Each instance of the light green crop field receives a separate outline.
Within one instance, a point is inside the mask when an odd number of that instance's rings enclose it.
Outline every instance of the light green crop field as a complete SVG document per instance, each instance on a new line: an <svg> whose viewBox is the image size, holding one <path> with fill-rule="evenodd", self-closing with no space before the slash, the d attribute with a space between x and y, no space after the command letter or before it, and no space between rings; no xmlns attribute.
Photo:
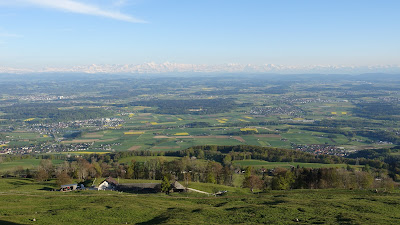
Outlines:
<svg viewBox="0 0 400 225"><path fill-rule="evenodd" d="M157 159L160 158L161 160L172 161L176 159L180 159L179 157L175 157L157 156L130 156L132 157L127 157L119 159L118 162L121 163L129 163L133 160L137 161L138 162L143 162L148 161L153 159Z"/></svg>
<svg viewBox="0 0 400 225"><path fill-rule="evenodd" d="M204 191L213 192L217 190L225 190L229 192L224 196L216 197L198 193L194 194L189 193L157 194L134 194L106 191L79 191L66 193L56 192L46 190L54 187L54 182L36 183L28 179L0 179L0 224L7 224L400 224L399 192L387 192L375 193L369 190L306 190L274 191L252 194L247 189L234 188L221 185L200 184L194 183L190 184L191 187Z"/></svg>
<svg viewBox="0 0 400 225"><path fill-rule="evenodd" d="M23 160L18 160L10 162L4 162L0 163L0 171L11 171L20 168L27 169L31 169L37 167L40 163L41 160L39 159L21 159ZM63 160L52 160L53 164L58 164L63 162Z"/></svg>
<svg viewBox="0 0 400 225"><path fill-rule="evenodd" d="M279 167L285 168L298 167L296 166L307 168L346 168L347 164L332 164L312 163L291 162L270 162L259 160L236 160L232 163L242 166L251 166L255 168L259 168L263 167L267 169L271 169ZM357 166L351 165L351 167L355 168L359 168L363 166Z"/></svg>

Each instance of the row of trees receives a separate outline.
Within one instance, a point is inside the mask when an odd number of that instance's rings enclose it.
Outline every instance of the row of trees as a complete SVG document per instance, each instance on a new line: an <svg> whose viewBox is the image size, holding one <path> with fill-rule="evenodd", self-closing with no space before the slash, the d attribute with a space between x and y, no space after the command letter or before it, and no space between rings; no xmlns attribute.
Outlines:
<svg viewBox="0 0 400 225"><path fill-rule="evenodd" d="M349 189L365 189L378 188L393 189L395 184L391 178L386 175L381 173L380 176L376 177L371 172L366 169L360 171L342 168L320 168L316 169L308 168L293 168L289 170L284 168L276 168L270 172L271 177L263 173L262 177L247 172L249 169L246 170L246 177L243 183L243 187L249 187L253 192L253 189L271 189L276 190L299 189L324 189L328 188Z"/></svg>
<svg viewBox="0 0 400 225"><path fill-rule="evenodd" d="M76 161L68 162L55 166L47 159L41 161L35 175L36 181L44 181L52 178L56 178L59 185L69 183L74 179L80 180L84 182L96 177L104 177L108 176L133 179L174 180L203 182L216 184L233 185L233 177L235 172L243 170L225 162L224 166L220 163L213 161L207 161L192 159L186 157L168 162L163 156L143 162L132 161L126 164L98 162L96 161L90 162L84 159L79 159ZM299 189L321 189L325 188L358 189L381 188L393 189L394 184L393 180L382 171L372 170L367 164L362 171L354 170L349 167L347 169L341 168L320 168L316 169L308 168L294 168L290 169L280 168L269 170L262 169L258 170L254 170L249 166L244 175L243 187L249 188L253 191L255 189L272 189L276 190Z"/></svg>
<svg viewBox="0 0 400 225"><path fill-rule="evenodd" d="M117 162L107 163L103 161L96 161L93 157L91 162L85 159L79 158L75 161L70 162L66 161L62 164L54 165L51 160L45 159L41 161L34 175L36 181L43 181L57 178L59 184L64 184L70 182L72 178L83 182L95 178L112 176L129 179L139 179L162 180L165 175L168 179L190 181L215 183L228 185L232 185L234 168L231 166L222 166L219 162L195 160L186 157L168 162L165 157L160 157L143 162L138 162L133 160L129 163L121 164Z"/></svg>
<svg viewBox="0 0 400 225"><path fill-rule="evenodd" d="M42 159L39 166L33 175L39 181L57 178L60 184L68 183L73 179L84 181L97 177L116 177L132 179L146 179L161 180L165 177L172 180L204 182L229 185L233 184L234 173L240 173L244 169L232 163L233 160L250 159L257 159L269 161L283 161L347 163L355 161L364 166L365 171L353 171L350 167L346 170L340 169L321 169L293 168L289 170L278 168L274 170L246 170L244 186L248 187L260 185L264 188L279 189L302 188L363 188L372 187L382 184L382 179L387 183L390 178L386 178L387 169L394 174L398 174L399 160L385 163L375 158L385 155L384 161L394 158L389 156L390 151L375 151L357 155L366 158L349 159L333 156L318 156L298 151L252 146L199 146L176 152L159 153L148 151L122 152L118 153L70 158L61 164L53 165L52 159ZM126 163L119 163L120 159L136 155L141 156L160 156L158 157L149 157L149 160L139 161L132 160ZM28 176L33 172L20 169L19 173ZM181 158L171 161L169 157L163 157L164 154L168 156L178 156ZM375 182L374 178L380 178L379 183ZM12 155L12 159L17 157Z"/></svg>

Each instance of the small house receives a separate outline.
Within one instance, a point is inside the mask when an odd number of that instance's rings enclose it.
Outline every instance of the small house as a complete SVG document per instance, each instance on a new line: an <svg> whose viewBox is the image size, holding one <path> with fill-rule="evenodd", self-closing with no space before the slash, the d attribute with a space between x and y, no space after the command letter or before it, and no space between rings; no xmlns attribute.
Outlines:
<svg viewBox="0 0 400 225"><path fill-rule="evenodd" d="M106 179L100 183L97 189L98 190L116 190L117 187L119 183L114 179L110 177Z"/></svg>

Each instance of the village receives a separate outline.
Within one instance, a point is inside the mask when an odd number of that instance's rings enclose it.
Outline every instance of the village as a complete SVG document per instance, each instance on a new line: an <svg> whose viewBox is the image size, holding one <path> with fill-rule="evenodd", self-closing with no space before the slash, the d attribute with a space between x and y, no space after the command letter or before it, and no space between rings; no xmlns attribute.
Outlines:
<svg viewBox="0 0 400 225"><path fill-rule="evenodd" d="M305 152L312 153L318 155L332 155L339 156L343 157L348 155L352 152L351 151L344 149L346 148L339 147L332 145L314 144L310 144L312 145L298 145L293 149Z"/></svg>
<svg viewBox="0 0 400 225"><path fill-rule="evenodd" d="M63 133L65 132L65 129L70 128L76 129L81 128L96 128L93 130L102 130L120 126L124 121L122 118L101 118L97 119L80 120L63 122L49 123L35 123L28 125L22 126L21 129L28 131L41 133L42 134L51 135Z"/></svg>

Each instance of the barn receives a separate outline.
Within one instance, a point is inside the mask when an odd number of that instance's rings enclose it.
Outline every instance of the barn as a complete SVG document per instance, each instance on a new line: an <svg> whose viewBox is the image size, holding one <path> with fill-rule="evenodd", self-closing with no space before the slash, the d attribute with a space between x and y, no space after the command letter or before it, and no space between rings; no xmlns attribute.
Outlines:
<svg viewBox="0 0 400 225"><path fill-rule="evenodd" d="M141 193L156 193L161 191L161 183L128 183L124 184L120 184L117 186L117 190L120 191L128 192Z"/></svg>
<svg viewBox="0 0 400 225"><path fill-rule="evenodd" d="M101 182L97 188L97 190L116 190L119 184L116 180L110 177Z"/></svg>
<svg viewBox="0 0 400 225"><path fill-rule="evenodd" d="M124 183L122 184L118 182L114 179L110 177L100 183L98 187L95 189L100 190L113 190L125 192L138 193L154 193L161 192L161 183ZM172 191L175 192L185 192L187 188L183 186L183 185L176 181L174 181L171 185Z"/></svg>

